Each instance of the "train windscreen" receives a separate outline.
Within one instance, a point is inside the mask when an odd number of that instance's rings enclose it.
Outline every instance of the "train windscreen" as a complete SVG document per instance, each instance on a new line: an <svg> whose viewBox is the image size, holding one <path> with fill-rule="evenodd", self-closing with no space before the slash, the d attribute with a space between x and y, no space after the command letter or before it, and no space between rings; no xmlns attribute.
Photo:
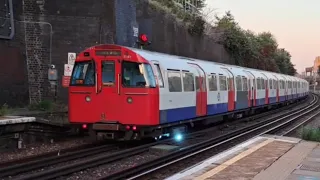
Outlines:
<svg viewBox="0 0 320 180"><path fill-rule="evenodd" d="M122 64L122 75L123 73L122 79L122 83L124 87L138 87L140 88L145 87L149 87L153 88L156 87L156 82L154 76L153 71L150 65L148 64L132 62L124 61Z"/></svg>
<svg viewBox="0 0 320 180"><path fill-rule="evenodd" d="M95 65L94 61L86 61L82 62L77 62L75 63L71 79L70 84L70 86L94 86L95 84Z"/></svg>

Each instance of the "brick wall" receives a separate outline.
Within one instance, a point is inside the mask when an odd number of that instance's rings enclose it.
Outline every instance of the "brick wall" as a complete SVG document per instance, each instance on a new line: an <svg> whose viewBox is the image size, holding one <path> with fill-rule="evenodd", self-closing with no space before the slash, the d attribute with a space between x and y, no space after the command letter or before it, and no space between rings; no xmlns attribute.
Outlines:
<svg viewBox="0 0 320 180"><path fill-rule="evenodd" d="M137 8L137 19L139 26L140 31L148 34L152 43L148 49L160 52L195 58L212 61L232 64L234 63L231 59L229 55L225 50L222 45L217 44L215 40L217 38L210 36L198 37L189 35L188 29L185 25L185 23L178 19L174 16L170 15L166 12L160 8L156 8L148 3L148 1L144 0L137 0L138 3Z"/></svg>
<svg viewBox="0 0 320 180"><path fill-rule="evenodd" d="M0 53L0 64L9 63L11 69L6 71L1 71L7 67L0 65L0 72L6 75L0 76L0 103L7 102L12 105L22 104L26 104L40 101L46 98L53 98L49 91L50 85L47 79L48 64L55 64L58 70L59 76L58 99L67 102L67 89L61 87L61 77L63 73L64 64L67 63L67 52L79 52L86 48L96 44L105 43L114 43L115 30L114 27L114 1L109 1L93 0L89 1L85 0L77 0L76 3L70 1L60 0L22 0L20 1L14 1L14 9L16 29L16 36L10 41L0 40L0 52L13 52L6 55ZM17 95L22 99L17 102ZM9 81L6 77L12 77Z"/></svg>
<svg viewBox="0 0 320 180"><path fill-rule="evenodd" d="M152 9L143 1L139 0L135 1L117 0L79 0L75 1L59 0L14 0L14 12L16 29L14 39L9 41L5 40L0 40L0 104L6 102L13 105L21 105L39 101L52 96L49 92L49 84L47 80L47 75L48 65L51 63L56 65L59 75L58 99L66 103L68 95L67 89L61 87L61 78L63 74L64 63L67 63L67 52L74 52L78 53L86 48L96 44L107 43L115 43L128 46L135 46L136 37L133 37L133 27L139 27L140 31L146 33L151 37L152 43L149 49L166 53L230 63L228 56L220 45L215 44L213 40L207 37L197 38L188 34L186 27L181 23L177 23L175 18L160 11L156 11ZM0 0L0 10L2 8L1 3L7 0Z"/></svg>

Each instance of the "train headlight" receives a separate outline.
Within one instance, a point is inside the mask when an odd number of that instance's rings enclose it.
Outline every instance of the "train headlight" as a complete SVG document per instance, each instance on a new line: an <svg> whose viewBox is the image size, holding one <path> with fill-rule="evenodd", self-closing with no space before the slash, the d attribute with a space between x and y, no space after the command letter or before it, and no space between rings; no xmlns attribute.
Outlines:
<svg viewBox="0 0 320 180"><path fill-rule="evenodd" d="M133 100L131 97L128 97L127 100L127 102L131 104Z"/></svg>
<svg viewBox="0 0 320 180"><path fill-rule="evenodd" d="M91 97L90 96L86 96L85 100L88 102L92 101L91 100Z"/></svg>

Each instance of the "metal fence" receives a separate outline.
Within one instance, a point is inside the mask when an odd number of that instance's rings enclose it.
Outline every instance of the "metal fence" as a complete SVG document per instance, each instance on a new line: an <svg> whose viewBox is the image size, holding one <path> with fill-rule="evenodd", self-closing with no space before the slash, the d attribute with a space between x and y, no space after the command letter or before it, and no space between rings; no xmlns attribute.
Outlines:
<svg viewBox="0 0 320 180"><path fill-rule="evenodd" d="M199 5L198 4L198 0L175 0L176 4L180 7L184 9L184 10L193 14L195 14L199 13L198 9Z"/></svg>

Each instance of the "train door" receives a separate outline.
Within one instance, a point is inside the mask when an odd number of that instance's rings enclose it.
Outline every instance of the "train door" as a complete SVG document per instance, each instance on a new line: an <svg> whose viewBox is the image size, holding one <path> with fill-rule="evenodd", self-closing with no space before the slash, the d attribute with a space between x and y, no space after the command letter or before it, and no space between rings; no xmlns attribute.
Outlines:
<svg viewBox="0 0 320 180"><path fill-rule="evenodd" d="M97 70L98 74L97 81L98 79L98 92L97 96L99 96L99 100L100 105L95 108L100 109L100 118L102 122L108 122L112 119L119 119L118 115L122 109L121 106L122 99L120 95L121 91L121 84L120 86L121 78L121 64L120 60L110 57L97 57L98 59L96 60L98 68Z"/></svg>
<svg viewBox="0 0 320 180"><path fill-rule="evenodd" d="M198 65L193 63L188 63L194 68L195 68L198 74L195 75L196 85L196 112L197 116L203 116L207 115L207 97L206 78L206 74L204 70Z"/></svg>
<svg viewBox="0 0 320 180"><path fill-rule="evenodd" d="M248 98L249 104L248 102L249 106L249 107L254 106L255 106L255 87L254 85L255 79L254 75L250 72L248 71L244 71L247 75L248 73L249 79L249 84L248 91L249 95Z"/></svg>
<svg viewBox="0 0 320 180"><path fill-rule="evenodd" d="M282 85L284 85L283 90L284 88L284 97L285 99L283 100L287 101L288 99L287 95L288 96L287 80L283 75L283 77L284 81L283 79L284 84Z"/></svg>
<svg viewBox="0 0 320 180"><path fill-rule="evenodd" d="M228 75L227 79L228 85L228 111L233 111L235 108L235 100L236 98L234 84L234 76L231 71L226 68L220 68L223 69Z"/></svg>
<svg viewBox="0 0 320 180"><path fill-rule="evenodd" d="M279 87L279 78L278 80L277 76L274 75L275 79L273 83L273 87L275 87L276 91L276 102L278 103L280 99L279 98L279 92L280 94Z"/></svg>
<svg viewBox="0 0 320 180"><path fill-rule="evenodd" d="M269 80L267 76L263 73L260 73L265 77L264 81L265 89L265 104L269 104L269 84L268 80Z"/></svg>

